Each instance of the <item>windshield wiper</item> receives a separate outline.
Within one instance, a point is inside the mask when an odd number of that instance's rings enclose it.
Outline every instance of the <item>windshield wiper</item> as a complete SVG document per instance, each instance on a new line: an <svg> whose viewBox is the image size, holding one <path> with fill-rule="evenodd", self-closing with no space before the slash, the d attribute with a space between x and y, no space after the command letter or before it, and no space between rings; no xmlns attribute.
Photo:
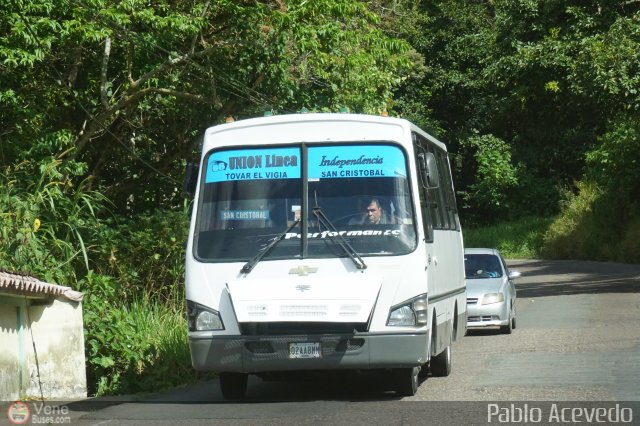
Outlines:
<svg viewBox="0 0 640 426"><path fill-rule="evenodd" d="M322 211L320 207L313 207L313 213L321 224L329 231L333 231L335 235L330 232L326 234L331 240L339 245L352 260L358 269L366 269L367 267L364 261L354 248L348 243Z"/></svg>
<svg viewBox="0 0 640 426"><path fill-rule="evenodd" d="M270 253L272 250L284 237L289 232L300 223L300 218L299 220L294 221L292 225L282 232L275 237L268 246L266 246L263 250L259 252L243 266L240 272L246 274L250 273L260 260Z"/></svg>

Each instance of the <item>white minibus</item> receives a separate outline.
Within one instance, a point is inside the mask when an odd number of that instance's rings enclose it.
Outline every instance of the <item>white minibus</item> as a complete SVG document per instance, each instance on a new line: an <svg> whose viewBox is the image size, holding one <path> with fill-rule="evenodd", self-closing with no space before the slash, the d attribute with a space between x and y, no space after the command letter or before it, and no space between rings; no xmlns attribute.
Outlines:
<svg viewBox="0 0 640 426"><path fill-rule="evenodd" d="M236 121L209 128L204 136L201 159L193 186L194 204L186 255L186 290L189 342L194 369L218 373L224 398L243 398L249 373L264 377L278 373L334 370L379 371L396 393L408 396L416 394L420 377L428 373L445 377L451 370L451 343L466 333L466 294L462 238L446 146L407 120L382 116L351 114L311 113L274 116Z"/></svg>

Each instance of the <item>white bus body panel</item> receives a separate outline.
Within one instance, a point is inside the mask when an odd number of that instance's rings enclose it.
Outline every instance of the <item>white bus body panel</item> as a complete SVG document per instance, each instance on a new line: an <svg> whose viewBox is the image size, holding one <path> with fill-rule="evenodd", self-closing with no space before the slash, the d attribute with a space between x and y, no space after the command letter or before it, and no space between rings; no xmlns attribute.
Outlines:
<svg viewBox="0 0 640 426"><path fill-rule="evenodd" d="M238 322L269 322L296 321L351 322L366 323L372 311L376 298L381 286L381 281L374 281L369 277L358 274L349 278L349 282L345 283L337 280L328 281L322 278L310 276L303 279L287 277L281 279L239 280L231 281L227 284Z"/></svg>
<svg viewBox="0 0 640 426"><path fill-rule="evenodd" d="M427 291L426 272L416 274L415 264L419 262L419 249L410 256L366 258L368 268L364 271L357 271L349 258L331 259L278 260L260 262L249 275L238 274L243 263L225 264L209 264L192 261L187 273L187 281L198 285L187 285L186 299L194 301L220 312L226 330L211 332L195 332L213 335L234 335L239 333L238 322L263 322L268 321L254 315L250 320L247 311L243 312L238 306L247 308L251 305L250 300L261 300L271 306L294 303L306 305L308 309L324 300L329 301L338 316L321 318L308 315L289 319L284 321L370 322L370 332L415 332L421 330L414 327L390 327L386 325L389 313L389 308ZM356 319L348 315L339 316L340 306L347 312L357 300L361 315ZM316 272L305 276L291 275L289 271L300 267L317 268ZM251 293L250 288L258 291L267 296L259 299ZM299 286L310 286L310 291L297 290ZM273 282L277 286L268 288Z"/></svg>

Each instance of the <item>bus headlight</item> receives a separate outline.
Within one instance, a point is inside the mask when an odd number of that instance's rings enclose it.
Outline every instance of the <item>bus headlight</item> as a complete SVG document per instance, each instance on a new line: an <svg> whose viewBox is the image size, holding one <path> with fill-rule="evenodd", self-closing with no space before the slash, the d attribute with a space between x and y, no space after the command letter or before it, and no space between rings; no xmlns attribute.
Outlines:
<svg viewBox="0 0 640 426"><path fill-rule="evenodd" d="M427 313L428 307L427 295L422 295L391 308L387 324L389 326L422 326L427 324L428 317Z"/></svg>
<svg viewBox="0 0 640 426"><path fill-rule="evenodd" d="M219 312L194 302L187 300L187 318L190 331L224 330L224 326L221 319Z"/></svg>
<svg viewBox="0 0 640 426"><path fill-rule="evenodd" d="M483 296L481 303L482 305L486 305L491 304L502 302L504 301L504 294L502 293L488 293Z"/></svg>

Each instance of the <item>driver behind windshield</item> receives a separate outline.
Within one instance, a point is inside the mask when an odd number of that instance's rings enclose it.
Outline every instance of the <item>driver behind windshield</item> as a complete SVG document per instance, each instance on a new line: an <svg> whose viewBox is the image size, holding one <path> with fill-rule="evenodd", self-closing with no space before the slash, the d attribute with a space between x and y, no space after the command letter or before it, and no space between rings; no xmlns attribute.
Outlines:
<svg viewBox="0 0 640 426"><path fill-rule="evenodd" d="M361 216L354 219L349 222L350 225L354 225L358 224L365 225L377 225L393 223L390 221L388 221L387 216L384 211L380 202L377 198L372 198L366 205L366 210Z"/></svg>

